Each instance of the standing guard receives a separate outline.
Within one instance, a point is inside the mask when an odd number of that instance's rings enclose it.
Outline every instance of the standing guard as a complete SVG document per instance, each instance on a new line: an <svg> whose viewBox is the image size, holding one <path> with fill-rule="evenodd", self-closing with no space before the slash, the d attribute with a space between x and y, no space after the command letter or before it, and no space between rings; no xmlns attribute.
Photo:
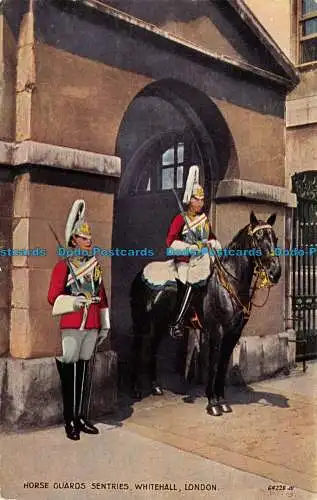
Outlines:
<svg viewBox="0 0 317 500"><path fill-rule="evenodd" d="M53 307L52 315L61 315L60 324L62 343L62 356L56 359L57 366L61 381L64 411L65 429L68 438L74 440L80 440L80 431L89 434L99 434L98 430L88 419L91 384L88 367L89 360L94 356L97 346L101 344L108 335L110 324L108 302L102 278L102 270L95 256L91 256L92 244L91 230L84 218L86 205L84 200L75 200L68 216L65 232L65 241L68 252L72 250L72 255L68 258L57 263L52 272L48 295L48 301Z"/></svg>
<svg viewBox="0 0 317 500"><path fill-rule="evenodd" d="M184 319L193 299L195 288L203 286L210 275L210 263L209 248L221 249L221 245L214 234L211 229L211 225L206 215L203 211L204 201L204 191L202 186L198 184L199 176L199 167L195 165L190 167L183 199L183 203L187 204L187 210L175 216L169 228L166 240L166 246L175 253L175 262L179 281L186 286L182 286L179 282L179 288L184 290L181 298L177 316L175 321L170 327L170 334L174 337L178 337L183 335L184 324ZM196 316L194 326L201 326L198 318Z"/></svg>

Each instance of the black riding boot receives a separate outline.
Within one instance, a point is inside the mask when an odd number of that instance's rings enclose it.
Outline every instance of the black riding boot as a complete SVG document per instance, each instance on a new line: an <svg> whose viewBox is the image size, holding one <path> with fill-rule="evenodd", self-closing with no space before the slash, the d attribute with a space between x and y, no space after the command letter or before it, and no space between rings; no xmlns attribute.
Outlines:
<svg viewBox="0 0 317 500"><path fill-rule="evenodd" d="M99 430L88 420L89 407L90 403L90 393L91 391L90 384L89 361L79 360L77 363L78 369L77 386L78 416L77 420L79 429L83 432L89 434L98 434Z"/></svg>
<svg viewBox="0 0 317 500"><path fill-rule="evenodd" d="M171 336L175 338L183 336L184 330L184 326L183 324L185 316L192 301L194 293L192 285L186 284L185 290L179 310L179 312L175 322L171 325L169 330Z"/></svg>
<svg viewBox="0 0 317 500"><path fill-rule="evenodd" d="M63 405L63 412L65 424L65 431L68 438L72 440L80 440L80 434L78 425L76 417L76 363L63 363L56 359L56 363L58 371L60 376L62 389Z"/></svg>

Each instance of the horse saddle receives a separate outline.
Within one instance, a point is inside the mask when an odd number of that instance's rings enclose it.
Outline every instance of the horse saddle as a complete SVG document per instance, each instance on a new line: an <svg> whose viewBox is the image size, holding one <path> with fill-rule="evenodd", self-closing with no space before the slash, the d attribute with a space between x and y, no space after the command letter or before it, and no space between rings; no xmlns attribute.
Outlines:
<svg viewBox="0 0 317 500"><path fill-rule="evenodd" d="M156 290L160 290L169 285L178 285L176 280L178 276L176 266L174 260L168 260L161 262L152 262L146 265L143 271L142 278L148 286L152 289Z"/></svg>
<svg viewBox="0 0 317 500"><path fill-rule="evenodd" d="M146 265L143 270L142 279L151 289L158 290L162 289L168 285L176 285L176 281L180 279L178 272L177 266L174 259L160 262L152 262ZM209 255L204 254L198 257L192 257L188 264L187 277L186 282L193 285L201 286L205 285L211 273L212 267Z"/></svg>

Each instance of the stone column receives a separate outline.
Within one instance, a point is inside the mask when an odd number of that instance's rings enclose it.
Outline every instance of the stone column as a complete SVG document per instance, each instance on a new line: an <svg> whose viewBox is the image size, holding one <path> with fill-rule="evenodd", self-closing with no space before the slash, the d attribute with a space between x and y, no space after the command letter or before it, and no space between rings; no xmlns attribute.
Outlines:
<svg viewBox="0 0 317 500"><path fill-rule="evenodd" d="M282 275L278 284L271 288L269 294L267 289L258 289L255 294L250 318L234 351L231 361L231 373L229 377L232 381L240 378L246 382L262 379L292 366L295 360L295 353L292 342L294 334L285 320L288 313L289 272L288 257L281 257ZM265 221L274 211L277 215L274 229L278 239L278 247L284 248L289 246L289 233L285 222L290 206L294 206L296 200L295 196L282 186L268 185L236 179L231 179L220 182L216 197L217 202L216 207L216 233L224 248L230 242L235 234L240 229L248 224L251 210L254 210L256 216ZM227 220L231 220L228 226Z"/></svg>
<svg viewBox="0 0 317 500"><path fill-rule="evenodd" d="M7 353L9 349L10 309L11 295L11 273L10 264L11 258L8 256L0 255L0 356ZM11 235L12 225L12 183L0 178L0 249L5 251L12 246L12 239ZM9 172L3 169L0 173L5 175L6 178Z"/></svg>
<svg viewBox="0 0 317 500"><path fill-rule="evenodd" d="M27 139L31 139L31 128L32 94L35 87L35 79L34 30L33 1L30 0L30 8L29 12L25 14L21 24L18 42L17 53L17 70L16 93L16 141L19 142Z"/></svg>

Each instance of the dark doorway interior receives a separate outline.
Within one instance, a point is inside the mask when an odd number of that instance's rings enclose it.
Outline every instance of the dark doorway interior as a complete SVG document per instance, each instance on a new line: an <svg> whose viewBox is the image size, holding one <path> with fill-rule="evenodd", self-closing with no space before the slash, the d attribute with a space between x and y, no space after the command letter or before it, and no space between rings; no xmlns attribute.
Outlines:
<svg viewBox="0 0 317 500"><path fill-rule="evenodd" d="M130 286L137 273L150 261L166 259L165 237L171 220L179 212L172 188L174 188L182 199L189 167L194 164L200 166L200 183L204 185L206 194L206 209L208 213L218 180L224 176L219 172L224 159L216 156L213 140L200 116L188 101L188 95L182 95L181 86L178 93L174 85L164 84L161 88L156 84L147 88L132 101L121 124L117 142L117 154L122 159L122 176L119 190L115 203L115 212L113 236L113 248L143 250L144 256L112 257L112 323L115 336L115 347L119 355L119 369L121 375L125 375L131 349L131 323L129 297ZM209 111L205 109L206 96L202 102L194 101L197 108L204 109L204 115ZM165 352L170 351L170 346Z"/></svg>

